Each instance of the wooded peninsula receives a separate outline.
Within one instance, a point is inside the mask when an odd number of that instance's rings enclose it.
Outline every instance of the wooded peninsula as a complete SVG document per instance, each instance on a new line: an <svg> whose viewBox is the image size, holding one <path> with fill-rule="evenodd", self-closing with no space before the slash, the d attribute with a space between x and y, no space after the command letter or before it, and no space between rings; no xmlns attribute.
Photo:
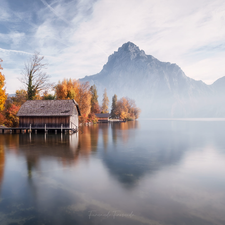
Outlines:
<svg viewBox="0 0 225 225"><path fill-rule="evenodd" d="M97 123L98 119L95 114L102 113L110 113L110 117L113 119L120 119L124 121L133 120L137 119L140 114L140 109L136 106L135 101L127 97L123 97L118 100L116 93L112 98L111 112L109 109L109 100L106 89L105 88L101 105L99 104L98 99L97 89L95 85L90 86L88 82L83 83L78 80L69 78L70 79L64 79L55 85L49 82L50 76L44 72L47 65L43 63L44 57L37 53L34 54L25 65L19 80L24 84L24 89L16 90L15 96L10 97L6 94L5 81L5 77L0 71L0 125L4 125L8 127L17 127L19 124L19 118L16 116L22 104L28 100L52 100L75 99L79 106L81 114L79 118L79 122L82 123L90 122ZM0 69L3 69L0 63ZM2 62L1 58L0 62Z"/></svg>

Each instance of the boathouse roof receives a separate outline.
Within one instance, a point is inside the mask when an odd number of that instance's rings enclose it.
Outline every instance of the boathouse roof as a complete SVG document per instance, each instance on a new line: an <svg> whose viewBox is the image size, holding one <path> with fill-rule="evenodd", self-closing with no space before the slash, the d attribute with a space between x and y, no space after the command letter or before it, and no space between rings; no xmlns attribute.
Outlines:
<svg viewBox="0 0 225 225"><path fill-rule="evenodd" d="M95 113L96 117L101 118L107 118L111 115L108 113L98 113L100 114L96 114Z"/></svg>
<svg viewBox="0 0 225 225"><path fill-rule="evenodd" d="M80 112L78 104L75 100L27 100L21 107L17 114L17 116L71 116L77 113L75 107L77 108L78 114L80 117Z"/></svg>

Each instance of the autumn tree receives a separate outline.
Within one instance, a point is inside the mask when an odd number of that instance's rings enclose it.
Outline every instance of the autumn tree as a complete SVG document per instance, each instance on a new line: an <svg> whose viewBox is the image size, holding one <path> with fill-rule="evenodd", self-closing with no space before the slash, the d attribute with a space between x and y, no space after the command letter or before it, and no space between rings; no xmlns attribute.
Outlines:
<svg viewBox="0 0 225 225"><path fill-rule="evenodd" d="M114 96L112 98L112 102L111 113L111 117L114 118L116 117L115 110L116 112L117 100L117 96L115 93Z"/></svg>
<svg viewBox="0 0 225 225"><path fill-rule="evenodd" d="M135 119L137 119L139 116L141 111L136 105L134 100L132 99L126 98L128 102L128 111L130 118Z"/></svg>
<svg viewBox="0 0 225 225"><path fill-rule="evenodd" d="M55 87L55 94L57 99L76 99L76 98L78 95L80 84L80 82L74 79L64 79L61 83L59 80L58 84Z"/></svg>
<svg viewBox="0 0 225 225"><path fill-rule="evenodd" d="M54 100L55 99L55 95L48 93L48 91L46 91L43 93L42 100Z"/></svg>
<svg viewBox="0 0 225 225"><path fill-rule="evenodd" d="M110 111L108 110L109 100L107 95L107 91L105 87L104 91L102 105L102 113L107 113Z"/></svg>
<svg viewBox="0 0 225 225"><path fill-rule="evenodd" d="M5 79L4 75L0 72L0 111L2 111L4 107L5 102L7 98L7 96L5 92L4 85L5 87ZM2 70L3 68L1 67L1 63L0 65L0 69ZM2 62L2 59L0 59L0 62Z"/></svg>
<svg viewBox="0 0 225 225"><path fill-rule="evenodd" d="M9 127L17 127L19 124L19 118L16 116L18 111L19 111L20 107L21 106L18 106L12 103L8 103L5 109L4 115L5 113L5 119L4 124Z"/></svg>
<svg viewBox="0 0 225 225"><path fill-rule="evenodd" d="M91 111L91 98L92 96L90 91L90 87L88 82L85 82L80 84L78 90L79 90L78 93L77 97L75 99L79 106L80 110L82 116L87 117L88 115Z"/></svg>
<svg viewBox="0 0 225 225"><path fill-rule="evenodd" d="M47 64L43 63L44 56L40 56L39 53L34 53L34 55L25 64L20 81L24 84L27 91L27 99L30 100L34 100L36 96L37 95L42 91L48 90L53 87L52 86L52 82L51 84L49 81L50 76L46 74L43 70L46 69L46 65Z"/></svg>
<svg viewBox="0 0 225 225"><path fill-rule="evenodd" d="M0 113L0 125L4 124L5 120L5 119L4 115Z"/></svg>
<svg viewBox="0 0 225 225"><path fill-rule="evenodd" d="M140 109L136 107L135 101L131 99L123 97L117 102L115 110L115 115L119 117L124 120L131 120L136 119L138 118L140 113Z"/></svg>
<svg viewBox="0 0 225 225"><path fill-rule="evenodd" d="M91 98L92 96L90 90L90 86L88 82L84 83L80 83L79 81L70 79L68 80L65 79L61 82L59 81L55 88L56 99L73 99L78 103L81 114L80 121L85 122L87 121L89 113L91 112Z"/></svg>
<svg viewBox="0 0 225 225"><path fill-rule="evenodd" d="M101 109L100 111L100 107L98 101L97 89L95 85L94 85L90 87L91 97L91 113L100 113Z"/></svg>
<svg viewBox="0 0 225 225"><path fill-rule="evenodd" d="M19 90L16 90L16 94L13 98L12 96L11 99L16 106L21 106L27 99L27 92L23 89Z"/></svg>
<svg viewBox="0 0 225 225"><path fill-rule="evenodd" d="M125 120L129 117L128 110L128 102L126 98L124 97L120 99L117 103L117 105L115 111L116 116L120 117L121 119Z"/></svg>

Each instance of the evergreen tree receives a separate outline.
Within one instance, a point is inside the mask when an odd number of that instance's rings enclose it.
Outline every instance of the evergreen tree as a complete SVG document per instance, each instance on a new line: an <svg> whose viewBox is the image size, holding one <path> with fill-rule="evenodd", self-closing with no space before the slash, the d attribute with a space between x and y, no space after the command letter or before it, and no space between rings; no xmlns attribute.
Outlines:
<svg viewBox="0 0 225 225"><path fill-rule="evenodd" d="M116 112L117 99L117 95L115 94L112 99L111 115L112 118L115 118L116 117L115 110Z"/></svg>
<svg viewBox="0 0 225 225"><path fill-rule="evenodd" d="M106 88L105 88L103 96L102 109L102 113L108 113L109 111L108 110L109 100L107 95L107 91Z"/></svg>
<svg viewBox="0 0 225 225"><path fill-rule="evenodd" d="M90 91L92 96L91 101L91 113L100 113L100 109L98 101L97 89L95 85L94 85L90 87Z"/></svg>

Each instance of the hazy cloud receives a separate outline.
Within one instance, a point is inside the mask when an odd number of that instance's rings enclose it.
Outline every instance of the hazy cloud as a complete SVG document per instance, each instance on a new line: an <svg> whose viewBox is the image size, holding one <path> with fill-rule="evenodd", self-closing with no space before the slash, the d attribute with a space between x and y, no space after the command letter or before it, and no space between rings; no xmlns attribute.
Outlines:
<svg viewBox="0 0 225 225"><path fill-rule="evenodd" d="M125 42L132 41L148 54L152 55L162 61L168 61L178 64L187 75L195 79L200 79L209 83L224 75L225 66L222 62L225 55L224 46L225 33L224 27L225 2L221 0L212 1L208 0L183 0L179 1L175 0L101 0L97 1L85 0L74 1L66 0L49 1L51 0L29 1L17 10L16 5L17 1L10 5L3 1L5 15L0 13L1 20L0 25L0 55L3 49L8 49L11 54L17 54L17 51L31 52L38 51L47 56L46 60L49 62L48 72L52 75L52 80L57 81L65 78L79 78L99 72L107 61L108 56L118 49ZM6 80L8 83L7 69L17 70L22 68L26 57L18 59L18 63L13 63L17 56L3 58L4 54L0 56L4 60ZM14 92L14 87L7 83L8 92ZM16 17L12 20L9 15Z"/></svg>

